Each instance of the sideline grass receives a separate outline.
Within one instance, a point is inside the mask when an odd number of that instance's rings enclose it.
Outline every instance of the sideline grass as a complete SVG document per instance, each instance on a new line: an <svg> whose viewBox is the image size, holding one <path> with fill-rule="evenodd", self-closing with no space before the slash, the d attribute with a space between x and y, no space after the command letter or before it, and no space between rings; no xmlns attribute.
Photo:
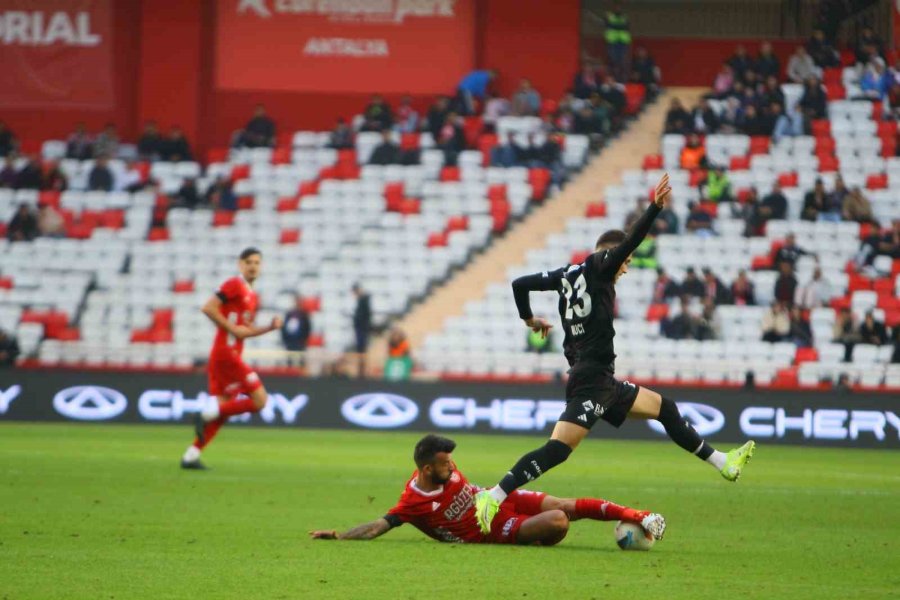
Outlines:
<svg viewBox="0 0 900 600"><path fill-rule="evenodd" d="M900 452L760 446L741 483L733 485L673 445L663 442L615 442L587 440L569 460L532 486L558 496L598 496L664 513L669 523L666 539L648 553L621 553L613 543L611 523L575 522L565 542L554 548L438 544L407 525L373 542L310 541L305 534L312 528L345 528L380 516L393 505L413 467L410 454L419 434L226 428L207 453L213 472L182 472L176 465L190 434L189 427L1 423L0 428L0 599L245 598L547 598L815 598L896 598L900 585ZM515 459L538 443L540 438L459 435L455 460L471 481L485 485L495 481Z"/></svg>

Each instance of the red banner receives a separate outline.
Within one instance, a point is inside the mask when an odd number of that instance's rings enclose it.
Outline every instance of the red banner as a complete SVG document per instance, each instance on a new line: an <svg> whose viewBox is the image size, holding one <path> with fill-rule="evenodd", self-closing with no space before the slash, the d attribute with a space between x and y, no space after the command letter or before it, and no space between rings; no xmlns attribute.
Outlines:
<svg viewBox="0 0 900 600"><path fill-rule="evenodd" d="M114 102L112 59L112 20L110 0L0 0L0 108L53 108L110 109Z"/></svg>
<svg viewBox="0 0 900 600"><path fill-rule="evenodd" d="M216 83L221 89L340 93L370 92L423 94L452 92L461 77L474 67L474 0L217 0Z"/></svg>

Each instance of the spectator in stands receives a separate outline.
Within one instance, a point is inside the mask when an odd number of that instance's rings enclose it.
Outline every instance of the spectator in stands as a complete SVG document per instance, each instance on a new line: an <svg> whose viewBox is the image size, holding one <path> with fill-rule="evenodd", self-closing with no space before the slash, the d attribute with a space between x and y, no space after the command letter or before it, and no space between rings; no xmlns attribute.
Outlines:
<svg viewBox="0 0 900 600"><path fill-rule="evenodd" d="M584 63L581 69L575 76L573 81L572 92L576 98L586 100L594 94L598 92L601 80L601 75L598 68L594 65L590 63Z"/></svg>
<svg viewBox="0 0 900 600"><path fill-rule="evenodd" d="M776 181L773 185L770 193L763 198L759 210L759 216L763 223L773 219L779 220L783 220L787 218L787 200L782 192L780 184Z"/></svg>
<svg viewBox="0 0 900 600"><path fill-rule="evenodd" d="M724 108L722 112L719 116L719 128L718 133L723 134L734 134L739 132L740 125L743 119L743 108L739 100L733 97L726 99Z"/></svg>
<svg viewBox="0 0 900 600"><path fill-rule="evenodd" d="M485 104L485 108L482 117L484 125L484 132L491 133L496 131L496 124L499 119L510 114L511 103L505 98L488 93L488 98Z"/></svg>
<svg viewBox="0 0 900 600"><path fill-rule="evenodd" d="M613 121L618 124L621 118L624 114L627 102L624 85L618 83L610 74L605 77L598 91L599 97L607 104L611 107Z"/></svg>
<svg viewBox="0 0 900 600"><path fill-rule="evenodd" d="M747 77L747 73L754 70L754 64L744 45L738 45L735 50L735 54L730 57L727 62L732 69L737 80L746 81Z"/></svg>
<svg viewBox="0 0 900 600"><path fill-rule="evenodd" d="M112 191L113 187L113 174L108 165L108 158L102 154L96 161L89 174L88 183L88 189L92 191Z"/></svg>
<svg viewBox="0 0 900 600"><path fill-rule="evenodd" d="M658 266L658 261L656 256L657 252L657 248L655 236L651 233L646 236L632 254L632 267L639 269L656 269Z"/></svg>
<svg viewBox="0 0 900 600"><path fill-rule="evenodd" d="M770 136L774 127L774 123L760 115L754 105L751 104L744 107L742 117L738 123L739 131L745 135L754 136Z"/></svg>
<svg viewBox="0 0 900 600"><path fill-rule="evenodd" d="M458 156L466 147L465 137L461 123L461 117L459 117L453 112L448 113L444 124L441 129L437 138L435 139L437 147L444 151L445 157L445 164L449 166L456 166Z"/></svg>
<svg viewBox="0 0 900 600"><path fill-rule="evenodd" d="M782 262L779 266L780 273L775 282L774 289L774 298L782 303L786 306L791 306L794 300L798 284L794 272L793 266L787 262Z"/></svg>
<svg viewBox="0 0 900 600"><path fill-rule="evenodd" d="M445 96L439 96L434 103L429 109L426 119L425 127L431 133L434 140L437 140L449 114L449 99Z"/></svg>
<svg viewBox="0 0 900 600"><path fill-rule="evenodd" d="M670 298L678 297L681 293L681 289L677 282L670 277L663 268L657 268L657 278L654 284L653 293L651 301L652 304L662 304L667 303Z"/></svg>
<svg viewBox="0 0 900 600"><path fill-rule="evenodd" d="M348 125L346 121L343 117L338 117L335 127L330 134L329 147L340 150L341 149L351 149L354 147L352 130Z"/></svg>
<svg viewBox="0 0 900 600"><path fill-rule="evenodd" d="M780 266L783 262L788 264L794 269L798 260L801 256L813 256L818 260L817 255L806 250L797 245L795 236L792 232L786 236L784 244L777 251L773 261L776 269L780 270Z"/></svg>
<svg viewBox="0 0 900 600"><path fill-rule="evenodd" d="M198 207L201 201L201 197L194 178L186 178L180 187L174 198L176 206L178 206L193 210Z"/></svg>
<svg viewBox="0 0 900 600"><path fill-rule="evenodd" d="M865 314L864 320L859 329L860 342L866 344L871 344L879 346L887 343L888 339L887 332L884 324L875 320L873 311L869 310Z"/></svg>
<svg viewBox="0 0 900 600"><path fill-rule="evenodd" d="M791 323L788 311L784 303L780 301L775 301L764 314L762 320L762 341L773 343L783 341L789 336L791 328Z"/></svg>
<svg viewBox="0 0 900 600"><path fill-rule="evenodd" d="M818 220L819 216L826 213L829 205L828 195L825 189L824 184L821 178L817 178L814 185L814 189L806 193L803 206L801 212L801 220L814 221Z"/></svg>
<svg viewBox="0 0 900 600"><path fill-rule="evenodd" d="M778 80L776 76L769 76L761 86L761 99L764 106L770 106L775 103L780 104L783 108L785 105L785 97Z"/></svg>
<svg viewBox="0 0 900 600"><path fill-rule="evenodd" d="M704 183L700 185L701 196L705 199L715 203L728 202L732 201L731 188L731 184L725 169L721 166L717 166L708 172L707 177Z"/></svg>
<svg viewBox="0 0 900 600"><path fill-rule="evenodd" d="M855 344L860 342L861 338L855 319L849 308L841 308L837 315L833 327L833 342L843 344L845 348L844 362L848 362L851 360L853 348Z"/></svg>
<svg viewBox="0 0 900 600"><path fill-rule="evenodd" d="M162 153L162 160L174 162L185 161L193 161L193 156L189 144L181 129L175 125L170 131L162 146L161 155Z"/></svg>
<svg viewBox="0 0 900 600"><path fill-rule="evenodd" d="M700 316L699 322L697 339L702 341L707 340L716 340L721 338L721 320L716 310L716 304L712 299L708 298L703 301L703 309Z"/></svg>
<svg viewBox="0 0 900 600"><path fill-rule="evenodd" d="M892 337L891 337L894 347L893 354L891 360L892 363L900 363L900 324L896 324L892 329Z"/></svg>
<svg viewBox="0 0 900 600"><path fill-rule="evenodd" d="M21 203L7 227L7 238L10 242L25 241L31 241L39 234L37 219L28 204Z"/></svg>
<svg viewBox="0 0 900 600"><path fill-rule="evenodd" d="M646 209L646 202L643 198L639 197L635 201L635 206L626 216L623 226L624 231L629 231L634 224L643 214Z"/></svg>
<svg viewBox="0 0 900 600"><path fill-rule="evenodd" d="M170 208L171 202L169 197L164 195L158 194L154 205L151 212L151 222L150 226L151 230L156 229L163 229L167 227L167 219Z"/></svg>
<svg viewBox="0 0 900 600"><path fill-rule="evenodd" d="M673 209L673 201L670 197L665 206L659 213L653 223L653 230L657 235L668 234L679 234L679 229L680 221L678 216Z"/></svg>
<svg viewBox="0 0 900 600"><path fill-rule="evenodd" d="M10 130L5 122L0 121L0 157L6 157L15 152L18 146L18 142L12 131Z"/></svg>
<svg viewBox="0 0 900 600"><path fill-rule="evenodd" d="M159 132L157 125L155 121L148 121L145 125L144 130L138 140L137 145L138 156L143 160L152 161L159 160L163 150L164 141Z"/></svg>
<svg viewBox="0 0 900 600"><path fill-rule="evenodd" d="M759 200L758 193L755 187L750 187L743 204L734 203L732 213L734 217L744 220L745 224L744 237L754 237L762 235L765 222L761 213L761 204Z"/></svg>
<svg viewBox="0 0 900 600"><path fill-rule="evenodd" d="M802 113L795 109L790 112L784 112L781 104L775 102L771 104L769 109L774 120L774 125L772 133L772 138L775 143L785 137L792 137L804 135L804 125Z"/></svg>
<svg viewBox="0 0 900 600"><path fill-rule="evenodd" d="M780 75L780 61L774 53L770 42L763 42L760 46L759 54L754 65L754 69L761 78L766 79L773 77L778 78Z"/></svg>
<svg viewBox="0 0 900 600"><path fill-rule="evenodd" d="M755 295L754 283L748 278L745 270L741 269L731 287L731 296L734 304L752 306L756 304Z"/></svg>
<svg viewBox="0 0 900 600"><path fill-rule="evenodd" d="M804 316L804 312L796 306L790 310L790 326L789 339L799 348L808 348L813 346L813 335L809 319Z"/></svg>
<svg viewBox="0 0 900 600"><path fill-rule="evenodd" d="M65 237L65 222L61 214L50 204L42 201L38 206L37 225L39 234L44 237Z"/></svg>
<svg viewBox="0 0 900 600"><path fill-rule="evenodd" d="M215 210L228 210L233 211L237 209L237 198L234 193L232 184L230 178L220 174L208 189L205 195L205 202Z"/></svg>
<svg viewBox="0 0 900 600"><path fill-rule="evenodd" d="M15 188L18 177L18 170L16 166L16 159L15 155L11 153L5 157L3 168L0 171L0 188Z"/></svg>
<svg viewBox="0 0 900 600"><path fill-rule="evenodd" d="M40 190L43 186L43 176L40 165L36 157L29 156L23 168L18 172L16 184L16 189L23 189Z"/></svg>
<svg viewBox="0 0 900 600"><path fill-rule="evenodd" d="M42 178L42 189L46 191L65 191L68 187L68 178L61 169L57 161L52 161L47 164L47 169Z"/></svg>
<svg viewBox="0 0 900 600"><path fill-rule="evenodd" d="M146 179L147 172L141 169L139 163L135 161L128 161L125 168L120 177L116 177L115 189L119 191L126 191L131 193L139 191L145 188L150 182Z"/></svg>
<svg viewBox="0 0 900 600"><path fill-rule="evenodd" d="M715 78L712 87L712 92L711 96L718 99L724 99L733 93L736 81L735 73L732 67L726 62L722 66Z"/></svg>
<svg viewBox="0 0 900 600"><path fill-rule="evenodd" d="M393 328L388 337L388 357L385 363L384 372L385 379L389 381L401 381L409 379L413 368L410 343L404 331L398 328Z"/></svg>
<svg viewBox="0 0 900 600"><path fill-rule="evenodd" d="M679 98L672 98L669 109L666 116L664 132L667 134L687 134L690 130L690 115L683 106Z"/></svg>
<svg viewBox="0 0 900 600"><path fill-rule="evenodd" d="M855 54L857 63L867 64L873 56L884 58L884 44L871 27L867 26L861 30L859 38L857 42Z"/></svg>
<svg viewBox="0 0 900 600"><path fill-rule="evenodd" d="M396 121L394 127L395 131L400 134L411 133L418 131L419 127L419 115L412 105L412 98L406 94L402 98L396 112Z"/></svg>
<svg viewBox="0 0 900 600"><path fill-rule="evenodd" d="M825 37L825 32L821 29L815 29L812 34L811 38L807 44L807 50L816 65L821 68L830 68L839 66L839 56L837 52Z"/></svg>
<svg viewBox="0 0 900 600"><path fill-rule="evenodd" d="M302 352L306 350L312 326L310 315L307 311L302 297L297 296L295 300L295 307L287 312L284 317L281 332L281 336L282 342L286 350L293 352Z"/></svg>
<svg viewBox="0 0 900 600"><path fill-rule="evenodd" d="M456 110L463 115L471 115L476 113L475 100L483 102L487 96L488 90L491 84L497 76L496 71L491 69L487 70L476 70L469 73L461 80L457 87Z"/></svg>
<svg viewBox="0 0 900 600"><path fill-rule="evenodd" d="M545 168L551 171L554 182L559 183L565 178L565 168L561 161L562 153L562 141L559 135L529 134L529 147L525 149L525 153L518 163L529 168Z"/></svg>
<svg viewBox="0 0 900 600"><path fill-rule="evenodd" d="M115 124L111 123L107 123L101 133L96 136L93 145L93 155L99 157L105 156L108 157L113 157L117 156L119 147L119 139Z"/></svg>
<svg viewBox="0 0 900 600"><path fill-rule="evenodd" d="M683 295L680 302L680 311L678 315L671 319L665 319L661 324L661 331L665 337L672 339L699 339L701 321L691 308L691 300L689 296Z"/></svg>
<svg viewBox="0 0 900 600"><path fill-rule="evenodd" d="M688 267L685 272L685 277L681 285L681 291L683 295L701 298L705 296L706 290L704 284L697 276L693 267Z"/></svg>
<svg viewBox="0 0 900 600"><path fill-rule="evenodd" d="M644 85L649 98L655 97L658 92L661 79L661 73L659 68L645 47L638 47L635 51L631 69L631 82Z"/></svg>
<svg viewBox="0 0 900 600"><path fill-rule="evenodd" d="M878 60L871 63L866 67L860 81L860 88L864 97L870 100L877 101L882 101L886 98L893 83L892 77L881 60Z"/></svg>
<svg viewBox="0 0 900 600"><path fill-rule="evenodd" d="M353 315L353 325L355 336L355 350L359 357L359 376L362 377L365 373L365 355L367 351L368 344L371 327L372 314L369 294L358 283L353 285L352 290L357 300Z"/></svg>
<svg viewBox="0 0 900 600"><path fill-rule="evenodd" d="M360 131L381 131L391 128L394 120L392 110L380 94L375 94L366 108L363 114L364 119Z"/></svg>
<svg viewBox="0 0 900 600"><path fill-rule="evenodd" d="M696 134L691 134L688 138L686 144L682 149L681 154L681 168L687 170L694 170L700 168L705 169L709 167L704 146L701 143L699 136Z"/></svg>
<svg viewBox="0 0 900 600"><path fill-rule="evenodd" d="M704 280L704 298L711 301L717 305L724 304L731 304L731 299L728 289L723 283L712 271L709 267L703 267L702 272Z"/></svg>
<svg viewBox="0 0 900 600"><path fill-rule="evenodd" d="M540 354L552 351L553 347L551 338L552 330L545 335L540 331L532 331L529 329L526 333L526 352Z"/></svg>
<svg viewBox="0 0 900 600"><path fill-rule="evenodd" d="M274 122L267 114L264 105L258 104L255 109L252 117L245 126L243 130L236 132L235 140L233 145L237 147L259 148L260 147L274 147L276 140L276 126Z"/></svg>
<svg viewBox="0 0 900 600"><path fill-rule="evenodd" d="M855 259L856 265L860 268L872 265L876 257L881 255L893 258L900 258L900 219L894 219L892 223L892 228L884 233L875 230L861 242L860 249Z"/></svg>
<svg viewBox="0 0 900 600"><path fill-rule="evenodd" d="M712 224L712 216L698 203L689 201L688 206L689 212L685 226L687 231L703 237L709 237L713 235Z"/></svg>
<svg viewBox="0 0 900 600"><path fill-rule="evenodd" d="M831 298L830 284L823 278L821 268L816 267L813 273L812 279L804 285L796 289L794 300L795 305L805 310L819 307L826 306Z"/></svg>
<svg viewBox="0 0 900 600"><path fill-rule="evenodd" d="M611 129L611 113L609 105L602 101L598 94L594 94L591 98L588 103L584 104L575 117L573 132L577 134L586 135L590 137L592 145L597 145Z"/></svg>
<svg viewBox="0 0 900 600"><path fill-rule="evenodd" d="M85 124L80 121L76 126L75 130L69 137L67 141L66 158L80 160L86 160L94 157L94 149L93 140L87 131Z"/></svg>
<svg viewBox="0 0 900 600"><path fill-rule="evenodd" d="M863 194L860 188L856 185L850 193L846 195L843 202L842 213L843 219L847 221L854 221L860 223L869 223L877 226L877 222L874 218L871 205L869 201Z"/></svg>
<svg viewBox="0 0 900 600"><path fill-rule="evenodd" d="M541 96L532 86L530 80L523 78L520 82L518 89L513 95L511 99L511 111L514 116L534 116L540 113L541 105Z"/></svg>
<svg viewBox="0 0 900 600"><path fill-rule="evenodd" d="M368 164L377 165L382 165L399 164L402 162L400 148L392 139L392 132L389 128L382 131L382 141L373 151Z"/></svg>
<svg viewBox="0 0 900 600"><path fill-rule="evenodd" d="M821 78L821 69L817 67L811 56L808 54L803 46L798 46L794 54L790 57L787 68L787 76L790 81L796 83L801 83L810 78Z"/></svg>
<svg viewBox="0 0 900 600"><path fill-rule="evenodd" d="M13 366L20 352L17 340L13 335L11 335L4 330L0 328L0 367L6 367Z"/></svg>
<svg viewBox="0 0 900 600"><path fill-rule="evenodd" d="M626 81L630 72L629 65L632 39L629 20L622 9L621 2L615 1L612 5L611 9L606 12L603 18L605 26L605 38L608 62L613 75L617 81Z"/></svg>
<svg viewBox="0 0 900 600"><path fill-rule="evenodd" d="M702 99L693 110L691 120L693 131L699 134L712 134L717 132L719 127L719 118L706 99Z"/></svg>
<svg viewBox="0 0 900 600"><path fill-rule="evenodd" d="M827 105L827 97L824 89L820 82L813 76L804 80L804 91L798 105L807 120L811 120L822 119L826 117Z"/></svg>
<svg viewBox="0 0 900 600"><path fill-rule="evenodd" d="M829 194L828 201L828 210L825 214L820 216L821 220L840 222L844 204L850 193L845 184L842 176L839 174L835 176L834 190Z"/></svg>

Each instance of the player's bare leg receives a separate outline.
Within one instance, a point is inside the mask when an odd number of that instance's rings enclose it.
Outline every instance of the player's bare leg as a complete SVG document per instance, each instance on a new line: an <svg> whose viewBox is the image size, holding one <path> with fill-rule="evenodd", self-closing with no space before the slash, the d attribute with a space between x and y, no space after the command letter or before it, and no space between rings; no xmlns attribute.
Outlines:
<svg viewBox="0 0 900 600"><path fill-rule="evenodd" d="M610 501L598 498L558 498L551 496L546 496L541 503L541 511L556 510L563 510L572 522L584 518L602 521L616 521L620 520L634 523L641 526L658 540L662 539L666 526L665 519L660 514L639 510L616 504Z"/></svg>
<svg viewBox="0 0 900 600"><path fill-rule="evenodd" d="M690 424L681 415L675 402L647 388L640 387L635 401L627 416L631 419L654 419L661 423L672 440L682 448L694 454L717 469L724 478L730 481L735 481L739 478L743 468L752 456L755 449L755 442L749 441L742 446L726 453L717 450L703 440Z"/></svg>
<svg viewBox="0 0 900 600"><path fill-rule="evenodd" d="M566 537L569 527L569 519L566 513L562 510L555 509L544 512L526 519L522 524L518 532L517 539L517 544L538 544L546 546L556 545Z"/></svg>

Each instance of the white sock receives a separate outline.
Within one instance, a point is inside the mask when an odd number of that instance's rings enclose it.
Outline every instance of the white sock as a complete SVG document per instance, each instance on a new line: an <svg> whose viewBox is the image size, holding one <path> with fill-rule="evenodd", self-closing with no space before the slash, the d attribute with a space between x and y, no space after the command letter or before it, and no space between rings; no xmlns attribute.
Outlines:
<svg viewBox="0 0 900 600"><path fill-rule="evenodd" d="M502 503L507 497L507 493L504 491L497 485L492 488L489 492L492 498L494 498L498 503Z"/></svg>
<svg viewBox="0 0 900 600"><path fill-rule="evenodd" d="M726 454L720 451L716 450L705 460L709 463L714 466L717 470L721 470L725 466L726 460Z"/></svg>
<svg viewBox="0 0 900 600"><path fill-rule="evenodd" d="M206 422L211 422L219 417L219 403L214 399L211 401L207 402L206 406L202 409L201 414L202 419Z"/></svg>
<svg viewBox="0 0 900 600"><path fill-rule="evenodd" d="M195 446L192 445L188 447L183 456L183 460L186 462L194 462L200 459L201 454L201 450Z"/></svg>

